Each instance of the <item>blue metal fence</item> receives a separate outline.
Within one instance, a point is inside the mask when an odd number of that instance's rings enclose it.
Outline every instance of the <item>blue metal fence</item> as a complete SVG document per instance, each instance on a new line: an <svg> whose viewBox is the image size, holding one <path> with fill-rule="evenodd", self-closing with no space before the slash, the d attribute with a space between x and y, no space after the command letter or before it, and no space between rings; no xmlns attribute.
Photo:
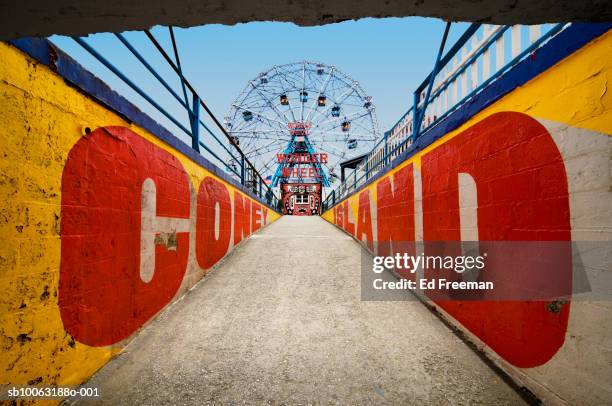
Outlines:
<svg viewBox="0 0 612 406"><path fill-rule="evenodd" d="M182 118L162 105L168 97L155 97L145 90L143 86L136 83L138 77L131 77L82 37L71 37L78 44L158 112L179 131L184 133L191 141L191 146L195 151L213 159L217 164L264 202L276 209L280 207L279 198L246 156L205 103L196 90L183 74L173 29L170 26L169 31L173 49L174 59L169 55L150 30L142 31L148 40L179 80L182 96L169 84L169 78L164 76L122 33L113 34L119 41L157 81L186 114Z"/></svg>
<svg viewBox="0 0 612 406"><path fill-rule="evenodd" d="M492 83L500 78L511 68L530 55L550 39L572 24L550 24L531 26L495 26L476 23L469 26L453 46L444 54L444 48L449 26L447 25L433 69L413 93L412 106L383 137L374 147L354 173L327 196L323 204L324 211L365 184L373 176L385 169L398 156L420 137L435 127L451 114L467 103Z"/></svg>

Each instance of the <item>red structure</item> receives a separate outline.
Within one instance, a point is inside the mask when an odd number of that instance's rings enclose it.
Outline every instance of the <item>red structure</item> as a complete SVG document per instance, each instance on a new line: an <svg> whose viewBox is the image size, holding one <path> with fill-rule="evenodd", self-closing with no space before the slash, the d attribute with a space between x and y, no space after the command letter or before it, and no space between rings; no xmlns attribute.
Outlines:
<svg viewBox="0 0 612 406"><path fill-rule="evenodd" d="M320 214L321 196L322 190L321 183L286 183L281 185L281 197L283 205L283 214L290 215L298 215L303 216L316 215Z"/></svg>

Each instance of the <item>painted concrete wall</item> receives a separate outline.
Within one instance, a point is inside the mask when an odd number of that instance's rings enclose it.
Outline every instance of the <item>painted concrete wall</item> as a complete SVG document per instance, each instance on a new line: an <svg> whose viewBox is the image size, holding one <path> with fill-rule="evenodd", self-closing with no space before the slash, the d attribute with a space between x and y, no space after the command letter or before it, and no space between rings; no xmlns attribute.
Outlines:
<svg viewBox="0 0 612 406"><path fill-rule="evenodd" d="M459 127L408 158L388 173L324 213L323 217L357 239L371 251L381 255L391 252L394 241L612 241L612 94L609 88L612 78L612 32L607 32L478 113ZM573 300L552 311L545 301L477 301L468 302L432 300L432 305L463 332L505 370L549 404L607 404L612 398L612 302ZM597 269L586 264L588 276L598 290L612 291L612 277L609 267ZM572 283L572 268L559 269L558 278ZM423 299L431 299L426 292L418 292Z"/></svg>
<svg viewBox="0 0 612 406"><path fill-rule="evenodd" d="M202 278L209 269L251 233L276 220L279 215L145 130L133 124L69 85L48 67L33 60L12 46L0 44L0 183L0 384L48 384L71 385L83 382L117 353L140 328Z"/></svg>

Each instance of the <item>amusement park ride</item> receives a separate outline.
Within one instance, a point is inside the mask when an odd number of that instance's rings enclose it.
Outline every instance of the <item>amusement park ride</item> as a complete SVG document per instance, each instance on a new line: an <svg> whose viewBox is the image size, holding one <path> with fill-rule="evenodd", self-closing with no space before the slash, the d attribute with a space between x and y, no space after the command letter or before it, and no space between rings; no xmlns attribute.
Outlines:
<svg viewBox="0 0 612 406"><path fill-rule="evenodd" d="M354 158L370 151L380 136L373 103L357 82L333 66L304 61L296 63L275 66L251 80L233 103L225 120L226 129L235 143L239 144L246 156L273 187L280 189L283 213L293 215L320 215L323 191L337 180L341 162ZM237 162L228 162L228 166L235 166Z"/></svg>

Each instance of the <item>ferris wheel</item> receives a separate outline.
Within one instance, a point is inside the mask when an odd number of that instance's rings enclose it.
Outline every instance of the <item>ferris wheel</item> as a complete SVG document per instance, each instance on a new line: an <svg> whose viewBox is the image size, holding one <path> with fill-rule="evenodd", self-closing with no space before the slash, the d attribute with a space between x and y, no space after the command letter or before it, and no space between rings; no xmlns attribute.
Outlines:
<svg viewBox="0 0 612 406"><path fill-rule="evenodd" d="M294 63L274 66L248 82L246 86L232 104L225 120L225 126L233 141L238 144L255 167L264 177L273 177L278 167L277 154L285 152L292 139L292 130L296 125L308 128L308 140L314 153L327 153L327 161L320 165L332 183L338 176L341 162L366 154L373 148L380 135L373 102L356 81L335 67L306 61Z"/></svg>

